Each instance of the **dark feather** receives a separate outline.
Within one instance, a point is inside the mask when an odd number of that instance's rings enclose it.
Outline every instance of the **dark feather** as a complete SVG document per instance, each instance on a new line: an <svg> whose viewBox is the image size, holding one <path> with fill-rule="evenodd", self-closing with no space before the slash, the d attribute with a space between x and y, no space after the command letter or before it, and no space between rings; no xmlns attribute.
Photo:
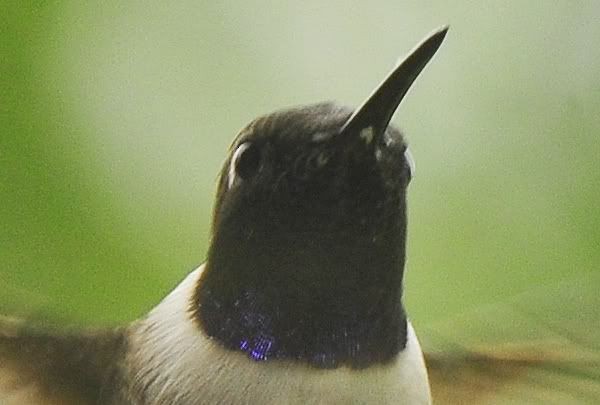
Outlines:
<svg viewBox="0 0 600 405"><path fill-rule="evenodd" d="M44 332L22 326L21 322L0 318L0 404L77 404L81 405L105 403L103 401L114 396L115 379L119 378L118 361L125 351L124 334L120 331L105 331L81 334L69 334Z"/></svg>

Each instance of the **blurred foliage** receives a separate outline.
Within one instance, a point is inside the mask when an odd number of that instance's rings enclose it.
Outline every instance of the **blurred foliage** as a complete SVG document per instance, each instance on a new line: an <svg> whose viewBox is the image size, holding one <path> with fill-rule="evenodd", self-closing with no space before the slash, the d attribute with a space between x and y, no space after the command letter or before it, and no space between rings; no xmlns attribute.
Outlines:
<svg viewBox="0 0 600 405"><path fill-rule="evenodd" d="M598 325L600 298L588 291L600 289L600 75L600 3L592 1L567 2L430 2L412 1L265 3L257 2L84 2L70 1L4 2L0 46L0 303L3 312L59 317L77 323L111 324L133 319L148 310L191 269L205 259L215 179L232 137L253 117L286 106L334 99L353 106L361 102L394 64L429 31L447 22L452 26L445 43L415 85L394 120L405 131L418 167L410 192L409 254L406 293L407 307L416 326L446 325L438 333L450 332L457 325L447 320L518 297L543 316L568 323L569 329L586 341L592 324Z"/></svg>

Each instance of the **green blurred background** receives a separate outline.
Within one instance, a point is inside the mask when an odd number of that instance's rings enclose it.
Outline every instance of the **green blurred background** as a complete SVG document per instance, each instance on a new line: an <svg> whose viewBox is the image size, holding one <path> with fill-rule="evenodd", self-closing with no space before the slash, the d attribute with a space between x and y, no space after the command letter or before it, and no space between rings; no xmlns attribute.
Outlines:
<svg viewBox="0 0 600 405"><path fill-rule="evenodd" d="M452 26L443 46L412 89L394 120L406 133L418 166L410 191L409 253L405 300L416 327L451 333L458 323L449 320L486 308L510 308L547 316L577 331L579 338L598 344L600 235L600 5L597 1L459 2L433 1L237 2L3 1L0 51L0 310L19 315L41 314L83 324L112 324L135 319L157 303L184 275L205 259L216 176L228 145L239 129L254 117L282 107L333 99L348 105L358 105L402 56L429 32L446 22ZM483 316L481 331L495 319Z"/></svg>

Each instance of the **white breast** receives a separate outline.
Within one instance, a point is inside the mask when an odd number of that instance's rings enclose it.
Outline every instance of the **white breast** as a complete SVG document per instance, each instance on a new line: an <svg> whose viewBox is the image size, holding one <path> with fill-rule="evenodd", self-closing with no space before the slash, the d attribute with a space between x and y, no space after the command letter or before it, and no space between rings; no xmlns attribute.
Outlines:
<svg viewBox="0 0 600 405"><path fill-rule="evenodd" d="M134 392L143 393L147 404L330 404L334 403L353 404L430 404L429 384L421 350L412 326L408 324L408 341L406 349L400 353L395 361L385 366L372 366L362 370L343 368L328 370L317 369L290 361L257 362L251 360L244 354L226 350L204 335L191 318L190 309L191 297L202 267L192 273L133 330L129 360Z"/></svg>

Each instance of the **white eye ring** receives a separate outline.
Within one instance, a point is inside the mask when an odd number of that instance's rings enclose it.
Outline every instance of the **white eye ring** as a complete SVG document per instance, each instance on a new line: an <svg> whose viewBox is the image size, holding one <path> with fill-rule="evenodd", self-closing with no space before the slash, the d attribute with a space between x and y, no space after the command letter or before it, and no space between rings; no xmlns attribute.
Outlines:
<svg viewBox="0 0 600 405"><path fill-rule="evenodd" d="M411 179L413 176L414 178L416 166L415 168L415 162L412 154L409 148L407 147L404 152L404 156L407 163L409 167Z"/></svg>
<svg viewBox="0 0 600 405"><path fill-rule="evenodd" d="M228 190L232 187L237 175L236 168L238 161L243 152L250 147L250 143L246 142L238 146L233 155L230 162L228 173Z"/></svg>

